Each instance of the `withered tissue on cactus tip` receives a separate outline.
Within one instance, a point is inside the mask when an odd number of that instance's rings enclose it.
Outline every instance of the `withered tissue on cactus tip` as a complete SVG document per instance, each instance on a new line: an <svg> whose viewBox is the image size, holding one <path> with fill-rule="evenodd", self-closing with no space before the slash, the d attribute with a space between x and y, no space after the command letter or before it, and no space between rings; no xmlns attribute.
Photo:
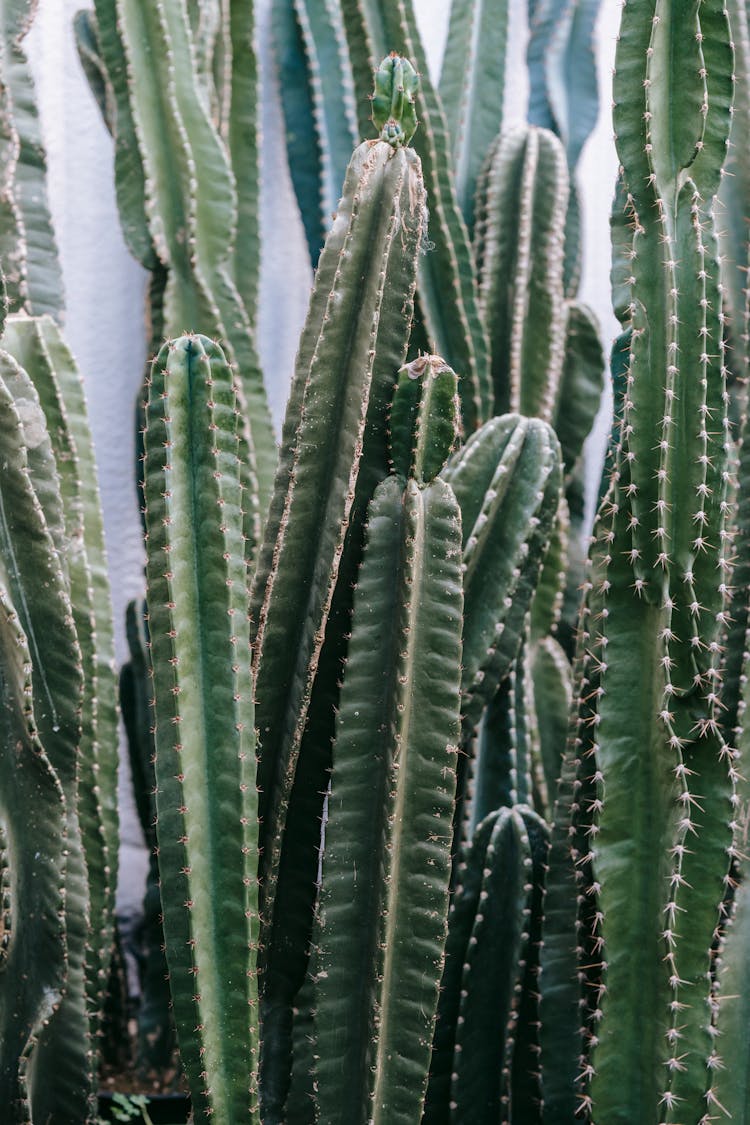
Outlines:
<svg viewBox="0 0 750 1125"><path fill-rule="evenodd" d="M418 124L416 114L415 95L419 85L419 75L409 60L393 52L381 62L375 73L375 89L372 99L372 121L380 133L380 139L396 147L409 144Z"/></svg>

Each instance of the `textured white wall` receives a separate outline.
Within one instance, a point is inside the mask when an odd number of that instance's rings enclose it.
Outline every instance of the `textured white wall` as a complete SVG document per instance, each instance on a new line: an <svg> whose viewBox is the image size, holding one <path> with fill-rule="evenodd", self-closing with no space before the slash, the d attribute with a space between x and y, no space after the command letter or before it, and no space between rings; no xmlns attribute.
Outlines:
<svg viewBox="0 0 750 1125"><path fill-rule="evenodd" d="M127 602L142 592L143 557L134 480L134 402L146 362L143 321L146 275L131 259L120 236L112 176L112 146L80 69L72 33L72 15L87 0L39 0L38 14L28 40L48 152L50 200L59 241L67 299L66 335L84 373L98 461L111 574L119 660L126 656L122 623ZM275 419L280 423L311 278L302 233L286 168L280 111L271 66L272 50L269 25L272 0L257 0L263 97L263 187L260 207L263 235L259 344ZM598 29L601 100L600 120L581 161L580 176L584 204L585 262L581 295L598 313L607 345L616 331L609 303L609 249L608 216L616 165L611 137L609 84L619 12L618 0L603 0ZM509 121L523 119L527 89L524 61L525 31L518 2L512 8L513 58L508 84ZM417 0L417 9L433 72L439 69L447 27L450 0ZM121 902L141 900L143 860L139 830L131 810L123 819L124 859L129 876L121 890ZM594 488L609 409L605 404L591 449L591 484ZM131 805L123 792L125 809Z"/></svg>

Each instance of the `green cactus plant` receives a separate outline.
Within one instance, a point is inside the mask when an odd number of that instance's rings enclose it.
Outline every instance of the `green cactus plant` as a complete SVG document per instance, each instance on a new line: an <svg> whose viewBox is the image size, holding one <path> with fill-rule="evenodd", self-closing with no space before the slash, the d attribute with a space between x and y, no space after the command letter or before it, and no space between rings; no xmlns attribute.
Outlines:
<svg viewBox="0 0 750 1125"><path fill-rule="evenodd" d="M652 7L635 2L625 6L615 78L615 119L618 149L635 222L632 245L629 313L633 330L621 426L611 482L599 518L582 634L582 685L578 732L569 752L578 765L577 792L573 789L568 848L552 846L551 887L575 887L569 864L577 868L579 902L583 902L581 953L591 978L584 1000L582 1101L598 1120L706 1120L716 1106L711 1067L718 1065L718 1047L713 1044L710 978L733 840L736 771L719 731L720 632L726 620L728 558L727 493L730 466L713 204L726 149L732 82L732 58L727 18L720 5L704 4L691 21L662 25ZM550 934L550 979L557 989L560 934ZM683 62L670 71L664 52L678 52ZM643 705L635 716L625 702L632 691ZM649 81L657 73L669 75L666 85ZM647 991L649 1016L637 1009ZM642 950L635 975L634 944ZM563 1103L552 1101L550 1121ZM640 81L640 101L632 94Z"/></svg>
<svg viewBox="0 0 750 1125"><path fill-rule="evenodd" d="M144 493L149 552L147 592L154 687L159 871L171 989L182 1059L190 1084L194 1106L210 1111L217 1121L232 1123L240 1114L257 1121L258 993L253 961L258 945L255 736L250 664L246 543L252 513L246 507L240 460L242 423L235 380L219 347L202 337L187 337L165 346L153 365L146 416ZM222 888L206 897L205 886Z"/></svg>
<svg viewBox="0 0 750 1125"><path fill-rule="evenodd" d="M351 634L337 719L316 942L315 1068L319 1114L331 1122L418 1120L424 1098L445 937L459 717L462 588L460 511L451 487L438 475L459 433L456 374L435 356L403 369L391 411L395 473L380 483L368 507L365 551L354 601Z"/></svg>

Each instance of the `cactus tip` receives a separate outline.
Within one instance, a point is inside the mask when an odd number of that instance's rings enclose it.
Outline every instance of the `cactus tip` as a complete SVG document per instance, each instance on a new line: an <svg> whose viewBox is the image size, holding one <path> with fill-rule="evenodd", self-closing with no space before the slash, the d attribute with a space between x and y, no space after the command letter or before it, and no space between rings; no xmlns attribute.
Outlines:
<svg viewBox="0 0 750 1125"><path fill-rule="evenodd" d="M395 148L408 145L417 127L415 95L419 85L419 76L409 60L393 52L381 62L375 73L375 90L372 99L372 120L380 134L380 139Z"/></svg>

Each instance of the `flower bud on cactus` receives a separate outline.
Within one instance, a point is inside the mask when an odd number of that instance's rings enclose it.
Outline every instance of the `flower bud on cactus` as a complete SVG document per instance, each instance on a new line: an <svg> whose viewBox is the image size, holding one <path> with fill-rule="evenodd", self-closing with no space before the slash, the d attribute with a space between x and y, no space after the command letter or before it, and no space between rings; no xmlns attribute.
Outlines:
<svg viewBox="0 0 750 1125"><path fill-rule="evenodd" d="M372 98L372 120L380 134L380 138L396 148L409 143L417 127L415 96L419 83L419 76L409 60L393 52L380 65L375 73L375 92Z"/></svg>

